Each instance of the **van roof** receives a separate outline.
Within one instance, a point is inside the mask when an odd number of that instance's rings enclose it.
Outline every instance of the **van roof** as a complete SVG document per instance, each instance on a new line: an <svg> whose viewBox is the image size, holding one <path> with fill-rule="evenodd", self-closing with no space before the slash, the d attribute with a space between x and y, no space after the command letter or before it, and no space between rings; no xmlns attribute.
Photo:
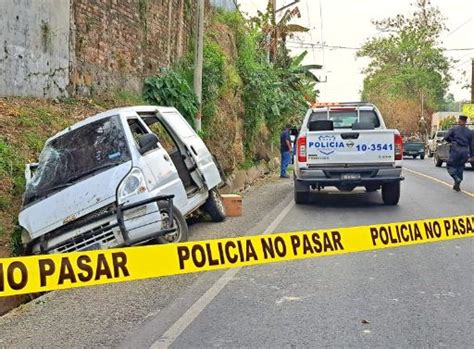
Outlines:
<svg viewBox="0 0 474 349"><path fill-rule="evenodd" d="M150 113L163 112L176 111L175 107L168 107L148 105L144 105L140 106L133 106L117 108L111 109L88 117L60 131L53 136L49 138L46 142L48 142L73 130L98 120L116 115L127 114L135 112L136 113Z"/></svg>

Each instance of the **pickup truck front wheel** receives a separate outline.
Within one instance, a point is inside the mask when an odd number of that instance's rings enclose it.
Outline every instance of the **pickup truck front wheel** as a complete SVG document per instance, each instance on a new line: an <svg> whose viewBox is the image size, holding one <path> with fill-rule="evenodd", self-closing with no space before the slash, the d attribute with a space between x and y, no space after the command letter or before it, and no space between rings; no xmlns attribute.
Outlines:
<svg viewBox="0 0 474 349"><path fill-rule="evenodd" d="M385 205L397 205L399 201L400 195L400 188L401 186L399 181L396 182L388 183L382 185L382 198Z"/></svg>
<svg viewBox="0 0 474 349"><path fill-rule="evenodd" d="M180 211L175 207L173 205L173 227L177 227L177 231L160 236L156 239L158 243L163 244L170 243L183 242L188 240L188 228L187 223ZM169 208L167 202L157 202L160 210L162 222L162 226L165 230L170 227L169 216Z"/></svg>

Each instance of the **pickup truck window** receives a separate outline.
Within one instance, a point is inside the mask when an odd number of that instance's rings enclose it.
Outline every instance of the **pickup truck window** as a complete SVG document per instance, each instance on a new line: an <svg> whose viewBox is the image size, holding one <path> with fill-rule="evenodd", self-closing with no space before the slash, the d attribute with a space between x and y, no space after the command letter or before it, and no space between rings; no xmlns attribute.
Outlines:
<svg viewBox="0 0 474 349"><path fill-rule="evenodd" d="M25 205L38 200L56 191L71 185L85 177L105 170L130 160L130 155L123 129L117 116L113 116L90 123L66 133L48 142L40 154L38 168L31 181L27 184L24 201Z"/></svg>
<svg viewBox="0 0 474 349"><path fill-rule="evenodd" d="M335 128L351 128L354 123L358 122L358 113L356 109L352 110L329 110L329 120L333 120ZM372 123L375 128L380 127L380 122L375 112L370 110L360 110L360 123ZM309 119L308 124L313 121L320 120L328 120L328 111L320 111L312 113Z"/></svg>

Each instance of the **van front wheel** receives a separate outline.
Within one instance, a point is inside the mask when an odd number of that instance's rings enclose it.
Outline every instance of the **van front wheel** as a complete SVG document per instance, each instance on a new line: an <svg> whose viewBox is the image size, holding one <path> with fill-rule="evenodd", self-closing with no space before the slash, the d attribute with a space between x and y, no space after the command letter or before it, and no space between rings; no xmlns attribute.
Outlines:
<svg viewBox="0 0 474 349"><path fill-rule="evenodd" d="M188 227L186 221L179 210L173 205L173 227L177 228L175 232L168 233L164 235L160 236L156 239L158 243L162 244L171 243L183 242L188 240ZM169 207L167 202L158 202L158 204L160 211L162 223L162 228L167 230L170 226L169 215Z"/></svg>
<svg viewBox="0 0 474 349"><path fill-rule="evenodd" d="M209 196L206 202L203 207L205 212L208 213L211 218L213 222L220 222L225 220L226 216L225 208L221 197L217 189L213 189L209 191Z"/></svg>

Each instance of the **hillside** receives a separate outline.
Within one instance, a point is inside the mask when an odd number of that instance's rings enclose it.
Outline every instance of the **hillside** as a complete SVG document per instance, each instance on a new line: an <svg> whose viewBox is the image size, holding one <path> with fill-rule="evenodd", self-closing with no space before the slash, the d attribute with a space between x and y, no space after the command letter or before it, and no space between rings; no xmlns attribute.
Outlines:
<svg viewBox="0 0 474 349"><path fill-rule="evenodd" d="M283 47L273 61L268 60L268 49L265 38L272 25L264 15L258 22L250 22L238 12L213 11L209 14L206 24L204 47L202 114L203 130L199 133L227 174L243 187L248 183L247 177L254 179L265 171L260 164L272 162L278 157L278 136L283 125L292 120L297 124L307 106L305 99L314 94L314 77L301 64L305 53L293 59ZM19 252L19 230L17 226L17 218L24 189L24 169L27 162L36 162L45 140L60 130L86 117L103 110L127 105L148 104L174 106L192 123L197 110L197 100L192 90L193 68L193 48L176 63L145 78L143 96L120 90L95 95L89 99L67 98L56 100L25 98L0 98L0 257Z"/></svg>

